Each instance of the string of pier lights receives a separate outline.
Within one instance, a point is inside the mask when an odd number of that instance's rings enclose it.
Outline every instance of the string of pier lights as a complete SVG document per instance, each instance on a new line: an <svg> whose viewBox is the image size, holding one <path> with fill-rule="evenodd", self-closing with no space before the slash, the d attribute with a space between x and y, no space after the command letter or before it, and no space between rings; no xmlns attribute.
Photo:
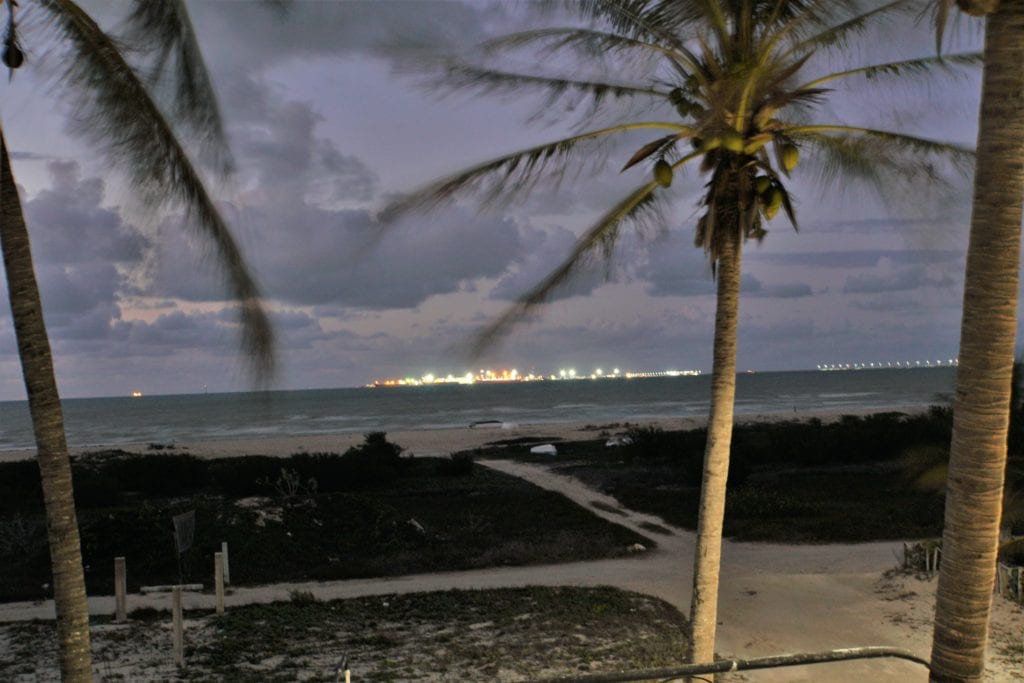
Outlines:
<svg viewBox="0 0 1024 683"><path fill-rule="evenodd" d="M833 371L879 369L903 369L949 367L958 367L958 358L951 358L946 360L939 359L935 360L925 360L857 363L818 364L817 369L821 371Z"/></svg>

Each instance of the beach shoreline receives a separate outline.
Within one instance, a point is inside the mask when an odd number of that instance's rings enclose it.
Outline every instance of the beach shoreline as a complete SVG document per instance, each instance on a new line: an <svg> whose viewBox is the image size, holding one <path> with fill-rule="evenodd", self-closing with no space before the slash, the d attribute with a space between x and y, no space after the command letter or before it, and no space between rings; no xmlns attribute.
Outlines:
<svg viewBox="0 0 1024 683"><path fill-rule="evenodd" d="M446 456L451 453L479 448L496 441L529 438L569 441L589 440L623 433L632 427L655 427L668 431L694 429L704 425L707 418L682 417L678 418L635 418L613 422L593 421L542 422L522 424L496 421L491 425L390 430L384 427L357 431L227 437L212 439L180 439L155 450L150 442L136 442L97 444L69 448L72 455L117 449L143 454L169 453L187 453L202 458L217 458L256 455L286 457L299 452L330 452L341 453L363 441L365 432L385 431L390 441L403 447L407 454L419 456ZM761 412L754 414L737 414L735 424L817 419L827 422L838 420L845 415L862 416L887 412L915 414L928 410L928 405L902 406L872 407L819 410ZM0 452L0 463L34 458L35 449L12 449Z"/></svg>

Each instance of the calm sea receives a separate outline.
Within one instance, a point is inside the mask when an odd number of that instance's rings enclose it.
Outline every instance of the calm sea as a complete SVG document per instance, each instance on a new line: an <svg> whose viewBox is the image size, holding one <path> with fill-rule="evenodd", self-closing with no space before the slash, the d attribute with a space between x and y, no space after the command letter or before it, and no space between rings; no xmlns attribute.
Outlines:
<svg viewBox="0 0 1024 683"><path fill-rule="evenodd" d="M693 377L586 380L505 384L448 385L421 387L369 388L109 398L64 400L67 436L71 447L138 442L169 442L228 438L453 427L463 427L481 419L520 423L589 422L596 424L654 418L706 416L710 376ZM739 415L814 410L901 409L949 402L956 370L950 367L904 370L762 372L738 376L736 409ZM33 441L26 402L0 402L0 450L31 448Z"/></svg>

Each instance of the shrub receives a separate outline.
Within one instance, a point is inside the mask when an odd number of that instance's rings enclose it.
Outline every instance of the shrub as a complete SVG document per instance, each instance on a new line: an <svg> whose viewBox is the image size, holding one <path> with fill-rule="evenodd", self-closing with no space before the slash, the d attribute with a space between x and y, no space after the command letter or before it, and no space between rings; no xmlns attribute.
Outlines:
<svg viewBox="0 0 1024 683"><path fill-rule="evenodd" d="M166 496L179 495L196 491L206 486L208 482L207 462L189 454L154 454L143 456L128 454L124 457L114 457L92 465L105 475L115 478L123 491L134 491L150 496Z"/></svg>
<svg viewBox="0 0 1024 683"><path fill-rule="evenodd" d="M1024 566L1024 538L1020 538L1006 543L1000 547L999 554L999 560L1004 563L1013 566Z"/></svg>
<svg viewBox="0 0 1024 683"><path fill-rule="evenodd" d="M75 468L73 472L73 478L74 496L76 505L84 507L104 507L118 505L124 501L121 484L107 472L84 468Z"/></svg>
<svg viewBox="0 0 1024 683"><path fill-rule="evenodd" d="M256 455L237 457L208 460L208 477L211 483L226 495L234 497L243 497L257 495L272 495L273 486L263 482L271 482L276 480L284 461L280 458Z"/></svg>
<svg viewBox="0 0 1024 683"><path fill-rule="evenodd" d="M0 511L17 511L42 510L42 501L41 482L38 464L34 459L10 462L0 464Z"/></svg>
<svg viewBox="0 0 1024 683"><path fill-rule="evenodd" d="M467 452L456 453L450 454L447 459L441 459L437 461L435 468L437 474L445 476L466 476L472 474L473 462L473 458L471 453Z"/></svg>
<svg viewBox="0 0 1024 683"><path fill-rule="evenodd" d="M298 606L310 605L318 603L319 601L311 591L307 591L294 589L289 591L289 599L292 604Z"/></svg>

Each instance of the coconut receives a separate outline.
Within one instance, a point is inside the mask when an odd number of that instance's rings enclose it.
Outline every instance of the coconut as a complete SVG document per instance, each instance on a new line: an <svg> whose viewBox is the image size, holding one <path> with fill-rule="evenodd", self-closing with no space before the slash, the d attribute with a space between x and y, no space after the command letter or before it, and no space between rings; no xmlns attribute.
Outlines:
<svg viewBox="0 0 1024 683"><path fill-rule="evenodd" d="M765 195L771 186L771 179L767 176L757 176L754 181L754 186L755 192L759 195Z"/></svg>
<svg viewBox="0 0 1024 683"><path fill-rule="evenodd" d="M8 41L5 46L2 55L3 64L10 69L16 69L22 66L24 62L24 54L15 41Z"/></svg>
<svg viewBox="0 0 1024 683"><path fill-rule="evenodd" d="M657 183L663 187L668 187L671 185L673 177L673 170L671 165L663 159L661 159L654 165L653 172L654 178Z"/></svg>
<svg viewBox="0 0 1024 683"><path fill-rule="evenodd" d="M792 171L797 165L799 161L799 150L795 145L787 144L782 147L780 155L784 169L788 172Z"/></svg>
<svg viewBox="0 0 1024 683"><path fill-rule="evenodd" d="M771 187L767 192L761 195L761 199L763 203L763 214L770 220L777 214L783 203L784 197L783 191L778 187Z"/></svg>

